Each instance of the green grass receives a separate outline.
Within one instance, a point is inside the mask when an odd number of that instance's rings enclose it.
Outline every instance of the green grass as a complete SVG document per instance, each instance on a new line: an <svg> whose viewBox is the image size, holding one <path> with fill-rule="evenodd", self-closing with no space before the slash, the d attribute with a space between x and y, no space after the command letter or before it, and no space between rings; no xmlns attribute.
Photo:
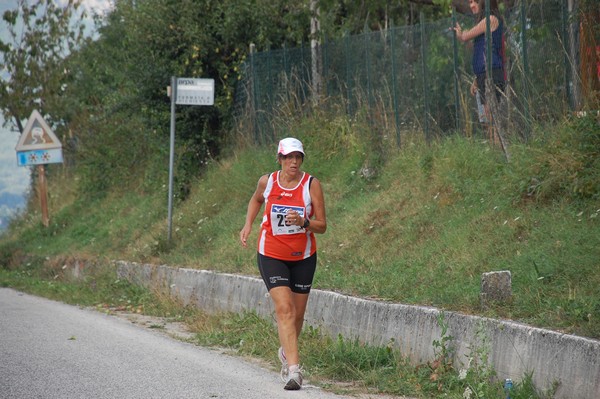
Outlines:
<svg viewBox="0 0 600 399"><path fill-rule="evenodd" d="M554 126L537 126L529 143L510 143L511 161L507 163L502 153L482 140L451 137L426 145L419 134L404 134L402 150L396 148L394 135L375 137L365 122L315 115L290 123L290 132L280 132L282 136L294 134L304 142L307 154L303 168L319 178L324 188L328 220L328 232L318 237L319 260L314 287L348 294L403 303L437 306L442 309L494 317L508 318L535 326L600 339L600 129L595 119L566 120ZM125 184L115 181L112 190L92 198L79 194L76 171L50 174L50 227L43 228L34 200L30 212L14 220L9 230L0 237L0 262L8 269L19 270L27 258L48 259L42 265L68 255L88 259L123 259L257 276L255 248L242 249L237 238L244 221L246 206L260 176L276 169L274 145L259 148L240 145L229 149L226 156L210 164L191 186L189 197L174 202L172 243L167 241L167 181L151 190L143 175L137 178L134 170ZM398 370L401 358L394 353L396 364L389 372L412 387L412 391L397 386L401 383L383 380L390 364L374 362L367 371L354 375L350 372L361 368L354 363L345 370L330 370L339 342L317 342L325 348L307 362L326 378L338 379L337 371L389 392L416 392L426 397L424 385L417 375ZM513 301L481 309L479 302L480 274L496 270L511 270L513 278ZM207 336L206 342L235 346L223 332L228 326L220 326ZM33 278L33 283L51 291L58 285L46 276ZM5 284L18 287L28 275L14 270ZM273 348L255 342L257 352L272 353ZM258 216L250 241L255 240L260 220ZM367 166L376 173L366 178L363 172ZM379 348L370 348L375 357L383 356ZM381 374L381 380L372 376L372 369Z"/></svg>
<svg viewBox="0 0 600 399"><path fill-rule="evenodd" d="M501 153L484 142L455 136L426 146L417 136L404 135L402 151L391 142L368 136L366 125L340 117L329 119L318 115L295 122L294 130L305 143L307 153L304 168L321 179L325 194L328 218L328 233L318 237L319 261L314 287L410 304L432 305L448 310L510 318L537 326L600 339L600 198L599 127L594 120L567 121L552 127L539 128L530 144L512 143L510 164ZM192 186L188 199L175 202L173 214L173 241L167 242L167 191L165 183L153 190L136 189L131 177L124 190L117 181L113 190L92 201L78 195L73 176L55 176L49 193L69 193L51 197L50 228L41 227L37 211L17 219L0 241L5 253L16 247L23 253L52 257L66 254L166 264L257 276L254 248L243 250L237 237L244 220L247 202L260 175L276 169L273 147L232 149L220 162L213 162ZM513 302L481 310L478 297L481 273L496 270L511 270L513 277ZM360 170L366 166L376 170L375 177L364 178ZM260 219L259 214L250 241L255 241Z"/></svg>

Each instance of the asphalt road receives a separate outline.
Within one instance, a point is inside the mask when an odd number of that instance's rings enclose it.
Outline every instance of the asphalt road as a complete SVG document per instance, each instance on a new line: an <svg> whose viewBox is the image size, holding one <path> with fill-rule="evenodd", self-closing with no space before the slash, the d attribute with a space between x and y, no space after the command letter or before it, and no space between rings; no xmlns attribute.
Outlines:
<svg viewBox="0 0 600 399"><path fill-rule="evenodd" d="M0 288L0 398L42 398L47 399L94 398L230 398L234 399L273 398L340 399L345 397L328 393L309 384L300 391L284 391L278 373L214 350L203 348L171 338L159 332L133 324L125 320L93 310L80 308L26 294L8 288Z"/></svg>

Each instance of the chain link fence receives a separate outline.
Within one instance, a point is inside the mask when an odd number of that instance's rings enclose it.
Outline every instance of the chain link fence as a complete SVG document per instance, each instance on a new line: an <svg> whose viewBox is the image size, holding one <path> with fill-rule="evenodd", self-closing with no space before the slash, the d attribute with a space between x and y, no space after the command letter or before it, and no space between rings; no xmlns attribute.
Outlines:
<svg viewBox="0 0 600 399"><path fill-rule="evenodd" d="M475 100L468 91L474 77L471 68L472 45L458 42L451 28L457 20L464 28L473 26L473 18L458 15L435 21L426 21L421 13L420 24L349 36L336 40L323 40L319 48L317 67L320 72L319 101L313 95L313 59L310 46L251 53L236 92L236 116L239 126L258 143L269 143L285 130L286 116L308 111L317 104L321 107L335 107L354 119L359 112L367 118L372 127L400 147L405 133L421 131L427 140L457 132L470 137L483 134ZM545 122L560 119L577 105L580 95L579 38L580 26L575 14L568 10L566 0L525 1L504 14L506 56L505 63L507 86L501 105L504 134L509 138L528 139L531 121Z"/></svg>

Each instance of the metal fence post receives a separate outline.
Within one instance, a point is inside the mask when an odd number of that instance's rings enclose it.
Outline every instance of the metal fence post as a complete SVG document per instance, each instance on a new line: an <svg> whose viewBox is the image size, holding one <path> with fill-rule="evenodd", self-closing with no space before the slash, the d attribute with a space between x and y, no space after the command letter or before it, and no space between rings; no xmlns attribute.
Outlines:
<svg viewBox="0 0 600 399"><path fill-rule="evenodd" d="M273 93L274 93L273 89L272 66L272 51L267 52L267 67L268 71L267 76L267 100L268 114L273 116ZM272 117L268 124L270 135L270 139L274 139L274 133L273 122ZM266 137L266 130L265 135ZM269 142L270 141L264 141Z"/></svg>
<svg viewBox="0 0 600 399"><path fill-rule="evenodd" d="M251 71L250 75L250 89L251 93L252 109L254 114L253 116L254 138L256 143L260 142L259 132L258 117L259 114L258 111L257 92L256 87L255 59L256 47L254 43L250 43L250 67Z"/></svg>
<svg viewBox="0 0 600 399"><path fill-rule="evenodd" d="M569 77L571 75L570 68L570 64L568 54L568 50L569 46L567 45L568 41L568 31L567 27L568 13L566 6L566 1L561 1L561 25L562 31L561 38L563 43L564 49L564 68L565 74L564 78L565 92L567 102L572 110L571 91Z"/></svg>
<svg viewBox="0 0 600 399"><path fill-rule="evenodd" d="M528 127L530 123L529 98L528 83L529 75L528 77L529 69L528 65L527 42L527 34L526 36L527 22L526 13L525 0L521 0L521 40L523 59L523 86L525 99L524 100L524 109L525 121Z"/></svg>
<svg viewBox="0 0 600 399"><path fill-rule="evenodd" d="M394 38L395 34L395 29L392 22L390 29L390 51L391 63L392 85L392 95L394 114L395 121L396 139L397 145L400 149L401 145L401 142L399 116L398 102L397 97L396 67L395 58L395 42Z"/></svg>
<svg viewBox="0 0 600 399"><path fill-rule="evenodd" d="M365 64L365 71L367 83L366 92L367 96L368 108L368 115L372 115L373 110L372 99L372 87L370 77L370 63L369 38L370 34L366 32L364 34L363 32L364 38ZM368 118L371 119L373 118Z"/></svg>
<svg viewBox="0 0 600 399"><path fill-rule="evenodd" d="M572 109L577 111L581 110L582 105L582 96L581 77L578 70L579 64L578 48L580 44L579 41L579 23L580 19L577 13L578 5L579 1L573 0L568 0L567 4L568 8L568 34L569 38L568 45L568 49L569 59L571 63L570 73L571 73L570 83L571 85Z"/></svg>
<svg viewBox="0 0 600 399"><path fill-rule="evenodd" d="M172 220L173 198L174 165L175 149L176 110L177 86L177 79L175 76L171 76L171 108L170 131L170 140L169 163L168 199L168 223L167 240L170 245L172 238Z"/></svg>
<svg viewBox="0 0 600 399"><path fill-rule="evenodd" d="M324 95L329 96L331 92L329 74L329 43L326 34L323 39L322 53L323 61L323 74L322 76L326 83L323 86L325 91Z"/></svg>
<svg viewBox="0 0 600 399"><path fill-rule="evenodd" d="M425 46L426 37L425 34L425 19L424 14L421 10L420 15L421 46L422 67L424 102L424 111L423 115L424 119L424 131L427 143L431 142L430 141L429 122L429 103L427 71L427 64Z"/></svg>
<svg viewBox="0 0 600 399"><path fill-rule="evenodd" d="M456 130L460 132L459 106L460 102L459 93L459 85L458 62L458 45L455 31L453 31L452 39L453 45L453 59L454 81L455 110L455 122ZM452 9L452 28L456 27L456 14L454 6Z"/></svg>
<svg viewBox="0 0 600 399"><path fill-rule="evenodd" d="M283 72L289 82L290 78L291 80L291 69L289 69L288 64L288 53L287 46L284 42L283 49Z"/></svg>
<svg viewBox="0 0 600 399"><path fill-rule="evenodd" d="M346 80L347 102L347 110L348 116L352 116L351 92L351 88L350 83L351 85L350 68L350 61L349 40L349 36L346 32L344 39L345 51L345 60L346 60L345 64Z"/></svg>
<svg viewBox="0 0 600 399"><path fill-rule="evenodd" d="M492 37L491 32L490 9L490 0L485 0L485 10L486 30L485 34L486 44L486 49L485 53L486 59L486 87L490 89L485 91L494 92L492 74Z"/></svg>

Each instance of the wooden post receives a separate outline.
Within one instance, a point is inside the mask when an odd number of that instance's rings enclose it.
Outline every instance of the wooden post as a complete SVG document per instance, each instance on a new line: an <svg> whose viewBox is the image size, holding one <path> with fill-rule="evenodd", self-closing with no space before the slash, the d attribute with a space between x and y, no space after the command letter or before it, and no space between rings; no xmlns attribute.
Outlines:
<svg viewBox="0 0 600 399"><path fill-rule="evenodd" d="M38 189L42 214L42 222L45 227L49 227L49 221L47 201L47 184L45 176L45 165L37 165L38 173Z"/></svg>

